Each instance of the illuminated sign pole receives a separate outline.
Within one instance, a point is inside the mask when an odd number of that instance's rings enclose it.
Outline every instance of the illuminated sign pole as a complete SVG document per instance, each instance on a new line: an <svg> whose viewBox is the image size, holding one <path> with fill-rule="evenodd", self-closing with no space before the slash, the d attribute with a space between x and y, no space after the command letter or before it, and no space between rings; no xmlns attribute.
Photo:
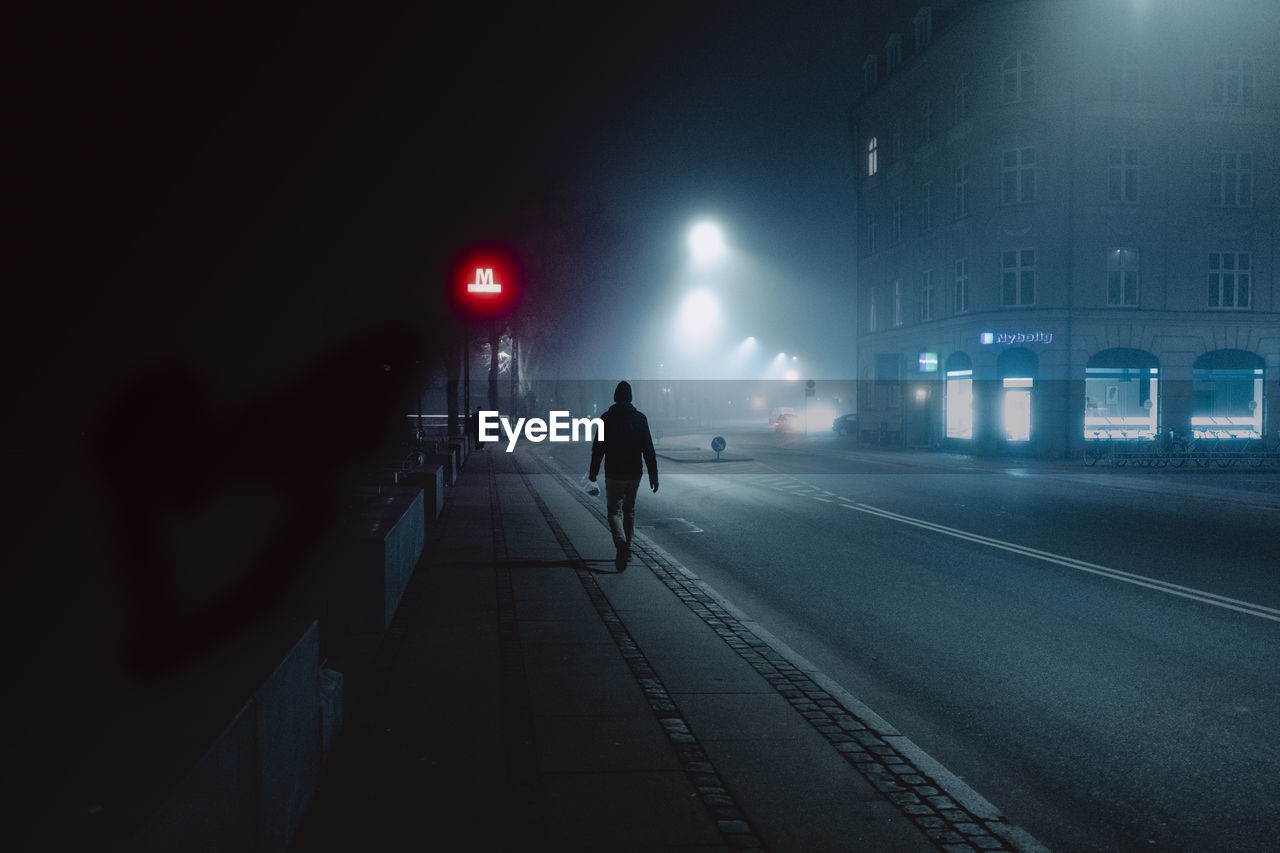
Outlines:
<svg viewBox="0 0 1280 853"><path fill-rule="evenodd" d="M502 284L495 281L492 267L476 267L474 280L466 284L467 294L493 294L498 295L502 293ZM464 347L466 355L466 375L464 379L464 408L469 418L471 414L469 371L471 357L469 324L464 332L465 340ZM491 410L496 409L496 377L493 370L491 357L489 404ZM491 347L494 336L491 322Z"/></svg>
<svg viewBox="0 0 1280 853"><path fill-rule="evenodd" d="M495 244L471 245L455 258L451 268L450 290L452 305L464 328L467 373L464 383L464 399L468 417L474 414L470 397L469 370L472 354L470 346L471 324L487 324L490 349L488 409L497 411L500 338L520 296L522 283L521 266L513 251ZM513 401L516 394L513 381Z"/></svg>

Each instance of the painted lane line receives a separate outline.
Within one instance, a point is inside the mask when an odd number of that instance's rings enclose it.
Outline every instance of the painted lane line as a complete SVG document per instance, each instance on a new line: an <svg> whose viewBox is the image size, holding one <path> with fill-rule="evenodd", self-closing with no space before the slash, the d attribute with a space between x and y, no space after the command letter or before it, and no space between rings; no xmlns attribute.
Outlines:
<svg viewBox="0 0 1280 853"><path fill-rule="evenodd" d="M1009 848L1017 853L1050 853L1047 848L1019 826L1008 822L997 807L886 721L815 665L747 615L646 534L637 529L632 543L646 559L656 561L649 568L662 580L661 566L673 576L678 575L719 606L749 634L776 653L871 731L883 739L885 745L915 762L914 768L927 773L927 781L964 808L969 808L974 818L993 835L1005 840ZM600 506L588 498L574 485L569 476L552 456L539 457L542 463L554 472L563 488L603 523ZM664 579L669 589L676 589ZM740 648L737 653L745 658Z"/></svg>
<svg viewBox="0 0 1280 853"><path fill-rule="evenodd" d="M859 508L899 520L926 525L944 532L963 535L988 544L1015 549L1029 555L1088 571L1100 572L1115 576L1119 579L1131 580L1154 585L1159 588L1170 591L1176 590L1202 597L1280 616L1280 610L1165 581L1035 549L1028 546L1019 545L909 517L859 503Z"/></svg>
<svg viewBox="0 0 1280 853"><path fill-rule="evenodd" d="M1273 621L1280 622L1280 610L1157 579L1075 559L922 520L863 504L841 504L850 509L995 548L1154 590Z"/></svg>

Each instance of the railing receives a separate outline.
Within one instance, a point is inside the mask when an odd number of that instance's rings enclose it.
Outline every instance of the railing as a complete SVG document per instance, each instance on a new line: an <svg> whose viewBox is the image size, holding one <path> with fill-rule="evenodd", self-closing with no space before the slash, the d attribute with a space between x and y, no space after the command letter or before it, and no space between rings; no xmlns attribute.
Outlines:
<svg viewBox="0 0 1280 853"><path fill-rule="evenodd" d="M1183 439L1171 431L1160 436L1147 432L1138 437L1119 438L1102 429L1089 433L1083 461L1089 466L1105 464L1111 467L1181 467L1189 463L1195 467L1270 466L1280 465L1280 430L1273 439L1259 438L1255 432L1252 439L1227 430L1211 431L1197 430L1196 437L1190 440Z"/></svg>

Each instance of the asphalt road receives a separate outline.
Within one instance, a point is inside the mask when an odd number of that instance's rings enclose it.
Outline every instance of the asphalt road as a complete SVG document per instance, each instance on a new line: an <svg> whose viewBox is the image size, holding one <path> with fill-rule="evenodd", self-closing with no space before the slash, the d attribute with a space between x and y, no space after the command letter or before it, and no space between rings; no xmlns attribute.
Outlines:
<svg viewBox="0 0 1280 853"><path fill-rule="evenodd" d="M781 437L762 430L727 435L729 452L752 460L717 464L659 459L663 485L656 496L642 489L637 526L759 623L825 671L1053 850L1272 851L1280 840L1280 473L1232 471L1116 472L1073 464L1001 463L944 455L865 452L830 434ZM569 471L585 471L587 451L579 445L543 446ZM663 441L672 455L679 446L708 446L709 436Z"/></svg>

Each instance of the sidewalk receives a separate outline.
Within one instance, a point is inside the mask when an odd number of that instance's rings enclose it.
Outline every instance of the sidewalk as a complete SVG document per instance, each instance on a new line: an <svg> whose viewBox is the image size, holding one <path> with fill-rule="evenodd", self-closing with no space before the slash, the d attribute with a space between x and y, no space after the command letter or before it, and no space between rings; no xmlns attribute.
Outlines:
<svg viewBox="0 0 1280 853"><path fill-rule="evenodd" d="M768 637L715 599L660 549L641 537L629 569L617 574L599 499L587 499L567 479L546 470L532 452L475 452L467 461L370 673L352 685L346 722L292 850L649 850L898 851L1011 849L1008 824L980 798L961 804L929 776L927 757L841 689L767 642Z"/></svg>

